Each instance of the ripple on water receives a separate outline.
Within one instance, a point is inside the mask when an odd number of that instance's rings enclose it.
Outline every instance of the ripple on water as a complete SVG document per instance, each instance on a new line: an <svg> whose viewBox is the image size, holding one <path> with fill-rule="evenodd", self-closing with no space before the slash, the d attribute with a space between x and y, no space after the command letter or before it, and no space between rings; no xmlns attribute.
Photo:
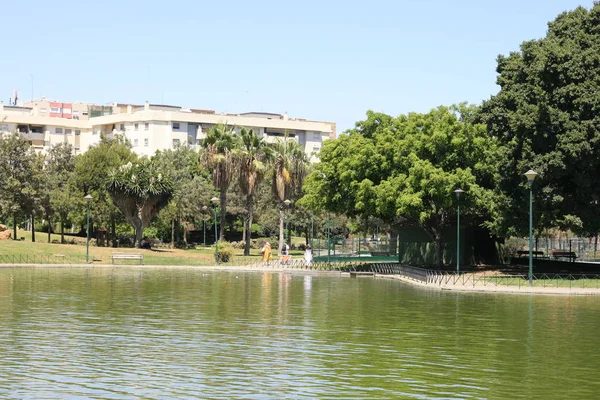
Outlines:
<svg viewBox="0 0 600 400"><path fill-rule="evenodd" d="M146 270L126 269L108 270L0 270L0 321L0 398L85 398L251 398L504 398L591 397L600 387L591 379L600 364L589 348L595 344L599 298L533 298L522 296L444 293L421 290L396 281L315 276L309 277L266 273L201 273L183 270Z"/></svg>

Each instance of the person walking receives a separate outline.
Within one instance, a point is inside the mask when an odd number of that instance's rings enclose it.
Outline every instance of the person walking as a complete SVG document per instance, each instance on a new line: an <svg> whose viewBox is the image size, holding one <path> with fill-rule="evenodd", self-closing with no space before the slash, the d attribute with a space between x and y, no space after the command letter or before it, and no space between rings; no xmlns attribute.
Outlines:
<svg viewBox="0 0 600 400"><path fill-rule="evenodd" d="M263 262L267 262L270 261L271 257L271 247L269 242L267 240L261 250L262 256L262 260Z"/></svg>
<svg viewBox="0 0 600 400"><path fill-rule="evenodd" d="M306 247L304 255L305 263L306 267L311 267L312 265L312 261L313 257L312 254L312 250L310 245L309 243Z"/></svg>

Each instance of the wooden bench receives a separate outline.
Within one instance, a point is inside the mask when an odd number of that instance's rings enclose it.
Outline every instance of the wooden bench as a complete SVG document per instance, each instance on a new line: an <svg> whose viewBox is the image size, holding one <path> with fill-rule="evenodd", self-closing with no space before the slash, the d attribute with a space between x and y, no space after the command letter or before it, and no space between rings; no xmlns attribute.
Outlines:
<svg viewBox="0 0 600 400"><path fill-rule="evenodd" d="M546 257L543 251L532 251L532 253L533 257L538 258L546 258ZM529 250L518 250L517 253L519 257L528 257L529 255Z"/></svg>
<svg viewBox="0 0 600 400"><path fill-rule="evenodd" d="M140 265L143 265L143 256L142 254L122 253L113 253L112 256L112 263L114 264L116 260L120 259L125 260L138 260L140 261Z"/></svg>
<svg viewBox="0 0 600 400"><path fill-rule="evenodd" d="M573 252L557 250L553 250L551 251L552 257L556 260L562 258L568 258L570 262L571 261L575 261L577 259L577 255Z"/></svg>

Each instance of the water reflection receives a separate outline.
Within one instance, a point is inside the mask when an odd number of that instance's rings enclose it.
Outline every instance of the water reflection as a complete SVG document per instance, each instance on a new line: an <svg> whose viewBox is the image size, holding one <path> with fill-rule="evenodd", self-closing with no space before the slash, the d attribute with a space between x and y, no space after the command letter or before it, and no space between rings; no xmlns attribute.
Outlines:
<svg viewBox="0 0 600 400"><path fill-rule="evenodd" d="M318 397L365 398L593 398L600 386L593 378L600 364L593 352L599 316L599 298L584 297L520 296L432 291L408 286L396 281L381 279L350 279L318 275L215 273L170 269L115 268L111 269L8 269L0 273L0 398L314 398Z"/></svg>

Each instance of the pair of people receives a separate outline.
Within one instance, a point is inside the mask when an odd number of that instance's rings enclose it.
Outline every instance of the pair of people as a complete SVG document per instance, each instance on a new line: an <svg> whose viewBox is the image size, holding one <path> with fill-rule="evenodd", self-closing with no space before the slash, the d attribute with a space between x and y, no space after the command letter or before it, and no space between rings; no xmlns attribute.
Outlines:
<svg viewBox="0 0 600 400"><path fill-rule="evenodd" d="M262 261L266 262L270 261L272 256L272 252L271 247L269 242L266 242L261 250L262 256ZM312 266L312 259L313 259L311 246L307 244L304 256L306 266ZM281 260L287 261L290 259L288 246L284 243L282 247L281 256Z"/></svg>

